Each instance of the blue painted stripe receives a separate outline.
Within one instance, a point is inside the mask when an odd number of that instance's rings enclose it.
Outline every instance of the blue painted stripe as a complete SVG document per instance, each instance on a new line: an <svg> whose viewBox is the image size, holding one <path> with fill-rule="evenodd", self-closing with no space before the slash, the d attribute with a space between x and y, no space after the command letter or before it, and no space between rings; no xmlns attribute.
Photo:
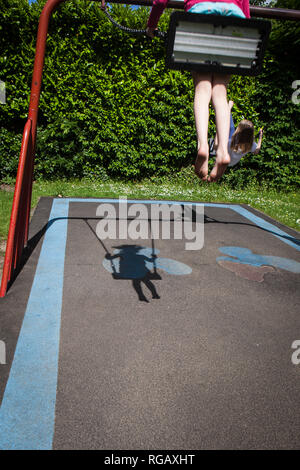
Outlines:
<svg viewBox="0 0 300 470"><path fill-rule="evenodd" d="M48 224L38 263L13 362L0 411L0 450L40 450L51 449L53 440L56 396L60 327L63 285L65 251L67 232L67 222L69 201L54 199L50 219L64 218L53 224Z"/></svg>
<svg viewBox="0 0 300 470"><path fill-rule="evenodd" d="M244 208L240 206L233 206L234 210L241 215L247 218L261 228L266 230L279 239L299 251L300 251L300 247L299 240L298 241L293 237L272 224L250 212Z"/></svg>

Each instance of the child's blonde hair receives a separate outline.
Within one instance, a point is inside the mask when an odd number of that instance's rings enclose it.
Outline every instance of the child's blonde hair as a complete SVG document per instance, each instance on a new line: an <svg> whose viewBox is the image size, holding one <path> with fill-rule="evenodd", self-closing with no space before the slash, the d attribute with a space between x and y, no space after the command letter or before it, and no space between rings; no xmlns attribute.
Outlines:
<svg viewBox="0 0 300 470"><path fill-rule="evenodd" d="M235 152L247 153L251 150L254 140L254 126L252 122L247 120L242 120L239 124L232 136L230 148Z"/></svg>

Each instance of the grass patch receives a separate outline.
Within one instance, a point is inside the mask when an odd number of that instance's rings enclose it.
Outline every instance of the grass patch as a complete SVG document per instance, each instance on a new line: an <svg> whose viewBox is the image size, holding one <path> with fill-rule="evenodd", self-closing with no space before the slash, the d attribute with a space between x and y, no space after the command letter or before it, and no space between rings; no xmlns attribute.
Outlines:
<svg viewBox="0 0 300 470"><path fill-rule="evenodd" d="M1 190L0 191L0 241L6 239L8 231L11 211L13 198L13 192L9 192ZM3 248L2 250L1 242L0 244L0 256L3 252Z"/></svg>
<svg viewBox="0 0 300 470"><path fill-rule="evenodd" d="M244 203L265 213L282 223L292 228L299 230L300 226L300 191L281 192L253 183L244 188L233 188L223 183L213 184L202 183L188 171L179 175L168 178L154 178L136 182L127 182L115 180L95 181L87 179L83 180L36 181L33 186L32 207L36 206L39 198L43 196L88 198L90 197L117 198L124 195L129 199L133 198L142 199L180 200L206 202ZM13 193L0 190L0 239L6 239L8 230Z"/></svg>

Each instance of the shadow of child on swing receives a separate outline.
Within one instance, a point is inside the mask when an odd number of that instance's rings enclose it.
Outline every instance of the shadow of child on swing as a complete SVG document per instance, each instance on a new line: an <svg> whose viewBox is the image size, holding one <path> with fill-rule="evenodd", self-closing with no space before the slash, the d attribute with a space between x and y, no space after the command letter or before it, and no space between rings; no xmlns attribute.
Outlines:
<svg viewBox="0 0 300 470"><path fill-rule="evenodd" d="M107 253L105 257L111 264L112 275L114 279L131 279L134 288L138 295L140 301L149 302L142 289L142 283L148 288L151 293L153 299L160 299L152 280L161 280L161 276L156 271L155 263L156 255L152 252L151 256L146 256L142 251L143 247L136 245L122 245L116 247L115 254L112 255Z"/></svg>

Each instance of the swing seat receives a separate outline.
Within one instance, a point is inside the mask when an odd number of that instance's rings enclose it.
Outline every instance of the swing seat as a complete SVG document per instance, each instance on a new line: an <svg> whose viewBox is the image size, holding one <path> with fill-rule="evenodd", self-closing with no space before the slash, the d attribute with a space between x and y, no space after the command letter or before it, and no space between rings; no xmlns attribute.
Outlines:
<svg viewBox="0 0 300 470"><path fill-rule="evenodd" d="M166 66L172 69L205 72L212 72L224 74L251 75L258 75L262 69L264 55L272 24L268 20L246 19L230 16L212 15L178 12L171 14L167 40L167 47Z"/></svg>

